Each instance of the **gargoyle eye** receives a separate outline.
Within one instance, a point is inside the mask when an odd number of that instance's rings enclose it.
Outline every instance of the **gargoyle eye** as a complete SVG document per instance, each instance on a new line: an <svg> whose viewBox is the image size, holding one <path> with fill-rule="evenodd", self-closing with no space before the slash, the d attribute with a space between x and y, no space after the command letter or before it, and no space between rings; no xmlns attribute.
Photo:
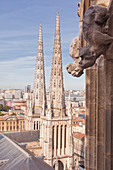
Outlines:
<svg viewBox="0 0 113 170"><path fill-rule="evenodd" d="M82 60L83 60L83 56L80 56Z"/></svg>
<svg viewBox="0 0 113 170"><path fill-rule="evenodd" d="M96 55L95 51L92 51L91 53L94 57Z"/></svg>

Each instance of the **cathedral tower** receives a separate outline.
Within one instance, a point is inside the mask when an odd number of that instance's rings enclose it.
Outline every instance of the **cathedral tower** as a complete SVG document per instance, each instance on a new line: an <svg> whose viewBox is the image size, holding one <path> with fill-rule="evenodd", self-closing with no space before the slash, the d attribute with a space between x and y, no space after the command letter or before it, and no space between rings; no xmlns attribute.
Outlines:
<svg viewBox="0 0 113 170"><path fill-rule="evenodd" d="M27 105L26 122L26 130L39 130L40 128L40 117L44 115L45 115L46 103L46 98L45 81L44 65L44 61L43 46L42 29L42 25L40 25L39 32L38 47L36 63L35 75L34 84L34 88L31 101L29 103L29 99L28 97ZM32 104L29 104L30 103Z"/></svg>
<svg viewBox="0 0 113 170"><path fill-rule="evenodd" d="M63 81L62 64L62 59L61 48L60 31L59 15L57 12L56 23L55 35L54 44L53 52L52 67L51 73L50 88L49 93L50 97L52 116L55 117L64 117L66 113L65 112L65 107L64 92Z"/></svg>
<svg viewBox="0 0 113 170"><path fill-rule="evenodd" d="M40 134L41 132L41 139L42 143L44 140L44 145L40 145L43 146L44 150L43 149L45 160L46 162L57 170L61 169L62 170L72 170L73 166L72 141L72 128L71 123L72 119L70 115L71 115L71 112L66 114L65 104L64 93L63 80L62 61L61 50L60 29L59 19L59 15L57 12L55 35L53 52L52 67L51 73L50 88L49 94L48 107L46 110L46 116L41 117L41 129Z"/></svg>
<svg viewBox="0 0 113 170"><path fill-rule="evenodd" d="M40 116L40 114L44 114L46 106L46 97L45 82L44 64L43 46L42 31L42 25L40 25L39 33L38 48L37 56L36 65L35 73L34 88L33 94L34 110L33 114Z"/></svg>

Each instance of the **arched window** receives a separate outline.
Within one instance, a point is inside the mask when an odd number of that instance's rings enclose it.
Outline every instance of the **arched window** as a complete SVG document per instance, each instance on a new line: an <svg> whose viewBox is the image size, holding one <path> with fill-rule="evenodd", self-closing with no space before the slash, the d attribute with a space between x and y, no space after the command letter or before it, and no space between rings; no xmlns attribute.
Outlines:
<svg viewBox="0 0 113 170"><path fill-rule="evenodd" d="M38 93L36 96L36 99L38 99Z"/></svg>
<svg viewBox="0 0 113 170"><path fill-rule="evenodd" d="M58 170L64 170L64 166L62 162L58 160Z"/></svg>
<svg viewBox="0 0 113 170"><path fill-rule="evenodd" d="M54 82L54 87L56 87L56 82Z"/></svg>
<svg viewBox="0 0 113 170"><path fill-rule="evenodd" d="M54 125L52 128L52 149L54 149Z"/></svg>

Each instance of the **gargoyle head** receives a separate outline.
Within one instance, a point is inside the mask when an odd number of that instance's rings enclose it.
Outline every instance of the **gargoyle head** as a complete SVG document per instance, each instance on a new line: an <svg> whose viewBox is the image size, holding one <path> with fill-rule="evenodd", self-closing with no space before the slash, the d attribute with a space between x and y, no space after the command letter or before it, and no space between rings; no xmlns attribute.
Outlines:
<svg viewBox="0 0 113 170"><path fill-rule="evenodd" d="M86 47L81 48L79 52L79 55L81 59L80 63L79 61L80 67L83 67L81 68L85 69L94 65L97 58L98 58L98 54L97 56L95 50L90 50L92 49L88 46L84 46Z"/></svg>
<svg viewBox="0 0 113 170"><path fill-rule="evenodd" d="M109 16L108 11L106 7L101 5L96 5L94 6L95 16L95 22L99 24L103 24L103 23L107 21L105 20L107 20Z"/></svg>
<svg viewBox="0 0 113 170"><path fill-rule="evenodd" d="M71 63L66 66L66 68L69 74L70 74L75 77L80 77L83 73L83 68L80 67L79 62L73 62L75 63Z"/></svg>

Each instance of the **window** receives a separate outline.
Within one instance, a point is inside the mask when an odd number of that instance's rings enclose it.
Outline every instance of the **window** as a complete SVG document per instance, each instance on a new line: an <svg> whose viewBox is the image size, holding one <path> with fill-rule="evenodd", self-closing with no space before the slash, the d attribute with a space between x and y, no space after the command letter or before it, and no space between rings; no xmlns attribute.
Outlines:
<svg viewBox="0 0 113 170"><path fill-rule="evenodd" d="M34 131L35 129L35 120L34 122Z"/></svg>
<svg viewBox="0 0 113 170"><path fill-rule="evenodd" d="M38 120L37 122L37 131L38 129Z"/></svg>
<svg viewBox="0 0 113 170"><path fill-rule="evenodd" d="M36 99L38 99L38 93L36 96Z"/></svg>
<svg viewBox="0 0 113 170"><path fill-rule="evenodd" d="M56 87L56 83L54 81L54 87Z"/></svg>

